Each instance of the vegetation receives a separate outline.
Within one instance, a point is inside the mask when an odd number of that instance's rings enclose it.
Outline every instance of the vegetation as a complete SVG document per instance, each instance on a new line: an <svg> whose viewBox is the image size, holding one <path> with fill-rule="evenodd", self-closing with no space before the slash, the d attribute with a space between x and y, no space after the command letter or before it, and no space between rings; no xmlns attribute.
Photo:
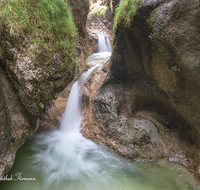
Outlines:
<svg viewBox="0 0 200 190"><path fill-rule="evenodd" d="M1 8L0 16L5 24L9 28L10 35L17 36L29 36L36 50L41 49L47 52L53 52L58 51L62 52L64 57L65 57L73 63L77 62L76 61L75 56L75 42L77 35L77 30L74 22L72 16L70 9L67 3L63 0L3 0L0 8Z"/></svg>
<svg viewBox="0 0 200 190"><path fill-rule="evenodd" d="M44 108L44 104L41 102L40 101L39 106L43 109Z"/></svg>
<svg viewBox="0 0 200 190"><path fill-rule="evenodd" d="M90 16L95 18L101 16L102 16L106 13L107 7L108 6L101 6L96 3L92 3L94 4L91 4L90 9L90 13L89 14Z"/></svg>
<svg viewBox="0 0 200 190"><path fill-rule="evenodd" d="M131 22L132 22L136 13L138 6L140 2L140 0L123 0L117 7L115 11L113 27L113 31L114 30L117 28L117 24L119 24L121 23L125 25L125 27L129 27Z"/></svg>

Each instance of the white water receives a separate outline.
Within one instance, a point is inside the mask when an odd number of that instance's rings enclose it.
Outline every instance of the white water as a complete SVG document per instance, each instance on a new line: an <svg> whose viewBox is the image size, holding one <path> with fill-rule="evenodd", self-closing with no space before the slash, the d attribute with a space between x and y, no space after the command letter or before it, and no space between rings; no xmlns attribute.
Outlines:
<svg viewBox="0 0 200 190"><path fill-rule="evenodd" d="M104 36L105 35L98 35L98 52L112 52L112 48L109 38Z"/></svg>
<svg viewBox="0 0 200 190"><path fill-rule="evenodd" d="M107 59L111 56L112 52L112 48L109 38L99 34L98 37L98 51L97 53L93 53L87 60L98 60Z"/></svg>
<svg viewBox="0 0 200 190"><path fill-rule="evenodd" d="M80 93L81 92L81 88L83 85L85 81L95 68L99 67L98 63L95 67L90 68L87 72L83 73L79 79L74 83L72 87L69 95L68 100L63 117L63 119L60 128L61 131L67 133L71 132L75 132L75 133L79 132L81 123L81 101L82 97Z"/></svg>

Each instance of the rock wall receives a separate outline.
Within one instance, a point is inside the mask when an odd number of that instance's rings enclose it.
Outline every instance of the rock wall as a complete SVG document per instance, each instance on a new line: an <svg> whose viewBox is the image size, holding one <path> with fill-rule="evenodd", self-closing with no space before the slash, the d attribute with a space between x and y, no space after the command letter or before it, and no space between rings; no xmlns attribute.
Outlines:
<svg viewBox="0 0 200 190"><path fill-rule="evenodd" d="M200 145L200 95L200 85L199 81L200 65L200 4L199 0L194 0L190 1L184 0L141 0L136 16L129 29L121 25L117 28L113 54L111 60L111 67L107 71L107 76L100 89L91 97L89 97L88 110L90 110L85 116L83 131L83 135L100 143L106 144L109 148L123 156L133 158L143 158L156 159L165 158L171 161L178 162L189 168L195 175L200 180L200 153L199 149Z"/></svg>
<svg viewBox="0 0 200 190"><path fill-rule="evenodd" d="M0 177L4 174L11 168L15 158L16 151L24 142L26 138L31 136L32 134L33 136L33 128L30 127L30 124L28 120L24 115L24 111L20 101L17 97L5 73L1 67L0 69L0 138Z"/></svg>
<svg viewBox="0 0 200 190"><path fill-rule="evenodd" d="M88 46L87 35L85 26L90 3L87 0L83 1L74 1L69 1L74 15L77 15L74 19L77 27L80 34L79 41L77 44L77 55L79 56L80 62L79 70L75 70L75 65L73 65L69 62L65 62L67 58L63 56L61 51L52 52L47 55L42 51L35 50L29 36L24 36L10 35L9 28L1 22L0 29L0 148L0 177L7 173L12 166L15 158L15 154L17 150L24 142L27 138L34 134L39 125L39 115L44 105L56 97L58 93L64 89L74 78L74 73L76 74L85 68L83 64L85 57L90 53L84 46Z"/></svg>
<svg viewBox="0 0 200 190"><path fill-rule="evenodd" d="M85 68L84 60L91 54L95 51L95 46L96 42L95 39L88 35L88 31L86 29L86 24L87 18L89 11L89 1L87 0L76 0L74 1L70 0L70 1L68 0L73 16L75 24L76 22L76 26L78 29L78 33L79 35L77 43L77 53L80 59L78 71L75 73L79 73L82 72Z"/></svg>

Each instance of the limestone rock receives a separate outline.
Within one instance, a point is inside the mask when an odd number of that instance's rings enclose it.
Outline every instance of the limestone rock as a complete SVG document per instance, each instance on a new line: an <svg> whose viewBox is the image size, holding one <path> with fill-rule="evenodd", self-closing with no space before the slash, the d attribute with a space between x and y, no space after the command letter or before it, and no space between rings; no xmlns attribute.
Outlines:
<svg viewBox="0 0 200 190"><path fill-rule="evenodd" d="M117 28L113 54L111 60L111 74L108 80L96 94L90 99L89 108L90 115L86 121L83 130L83 134L87 137L106 145L112 150L126 157L136 158L134 157L156 159L165 158L174 162L178 162L189 168L199 180L200 178L199 167L200 163L199 159L200 155L199 146L200 148L200 95L200 85L199 81L200 61L200 35L199 30L200 22L199 18L200 14L199 4L199 0L176 0L172 1L164 0L142 0L139 6L137 14L129 28L119 25Z"/></svg>
<svg viewBox="0 0 200 190"><path fill-rule="evenodd" d="M0 92L0 138L0 176L2 176L11 168L15 158L15 154L17 149L23 144L26 139L32 135L33 135L33 130L30 126L29 122L26 116L25 111L20 105L20 102L18 98L13 90L9 80L8 80L4 71L0 68L0 87L1 85Z"/></svg>

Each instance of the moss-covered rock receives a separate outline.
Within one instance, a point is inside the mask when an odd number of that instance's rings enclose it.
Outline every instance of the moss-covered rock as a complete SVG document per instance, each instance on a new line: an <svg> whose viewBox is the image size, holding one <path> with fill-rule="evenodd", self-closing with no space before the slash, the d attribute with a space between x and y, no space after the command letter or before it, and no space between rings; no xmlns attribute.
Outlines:
<svg viewBox="0 0 200 190"><path fill-rule="evenodd" d="M87 55L89 51L84 51L82 47L86 44L86 40L77 47L78 41L88 36L83 36L80 30L81 26L84 34L85 32L85 27L89 6L89 1L83 1L72 8L65 2L61 0L49 0L45 1L41 0L31 1L20 0L12 1L8 0L0 3L0 74L0 110L1 114L0 119L0 142L1 146L0 157L0 176L4 175L12 166L15 156L16 151L23 143L27 137L33 135L39 125L38 119L41 111L46 103L55 98L59 92L63 90L72 80L76 69L78 65L78 59L83 60ZM82 10L79 22L75 19L76 25L73 20L71 10L75 12L83 7L87 8ZM79 40L77 34L77 27L80 34ZM73 0L72 4L77 2Z"/></svg>

